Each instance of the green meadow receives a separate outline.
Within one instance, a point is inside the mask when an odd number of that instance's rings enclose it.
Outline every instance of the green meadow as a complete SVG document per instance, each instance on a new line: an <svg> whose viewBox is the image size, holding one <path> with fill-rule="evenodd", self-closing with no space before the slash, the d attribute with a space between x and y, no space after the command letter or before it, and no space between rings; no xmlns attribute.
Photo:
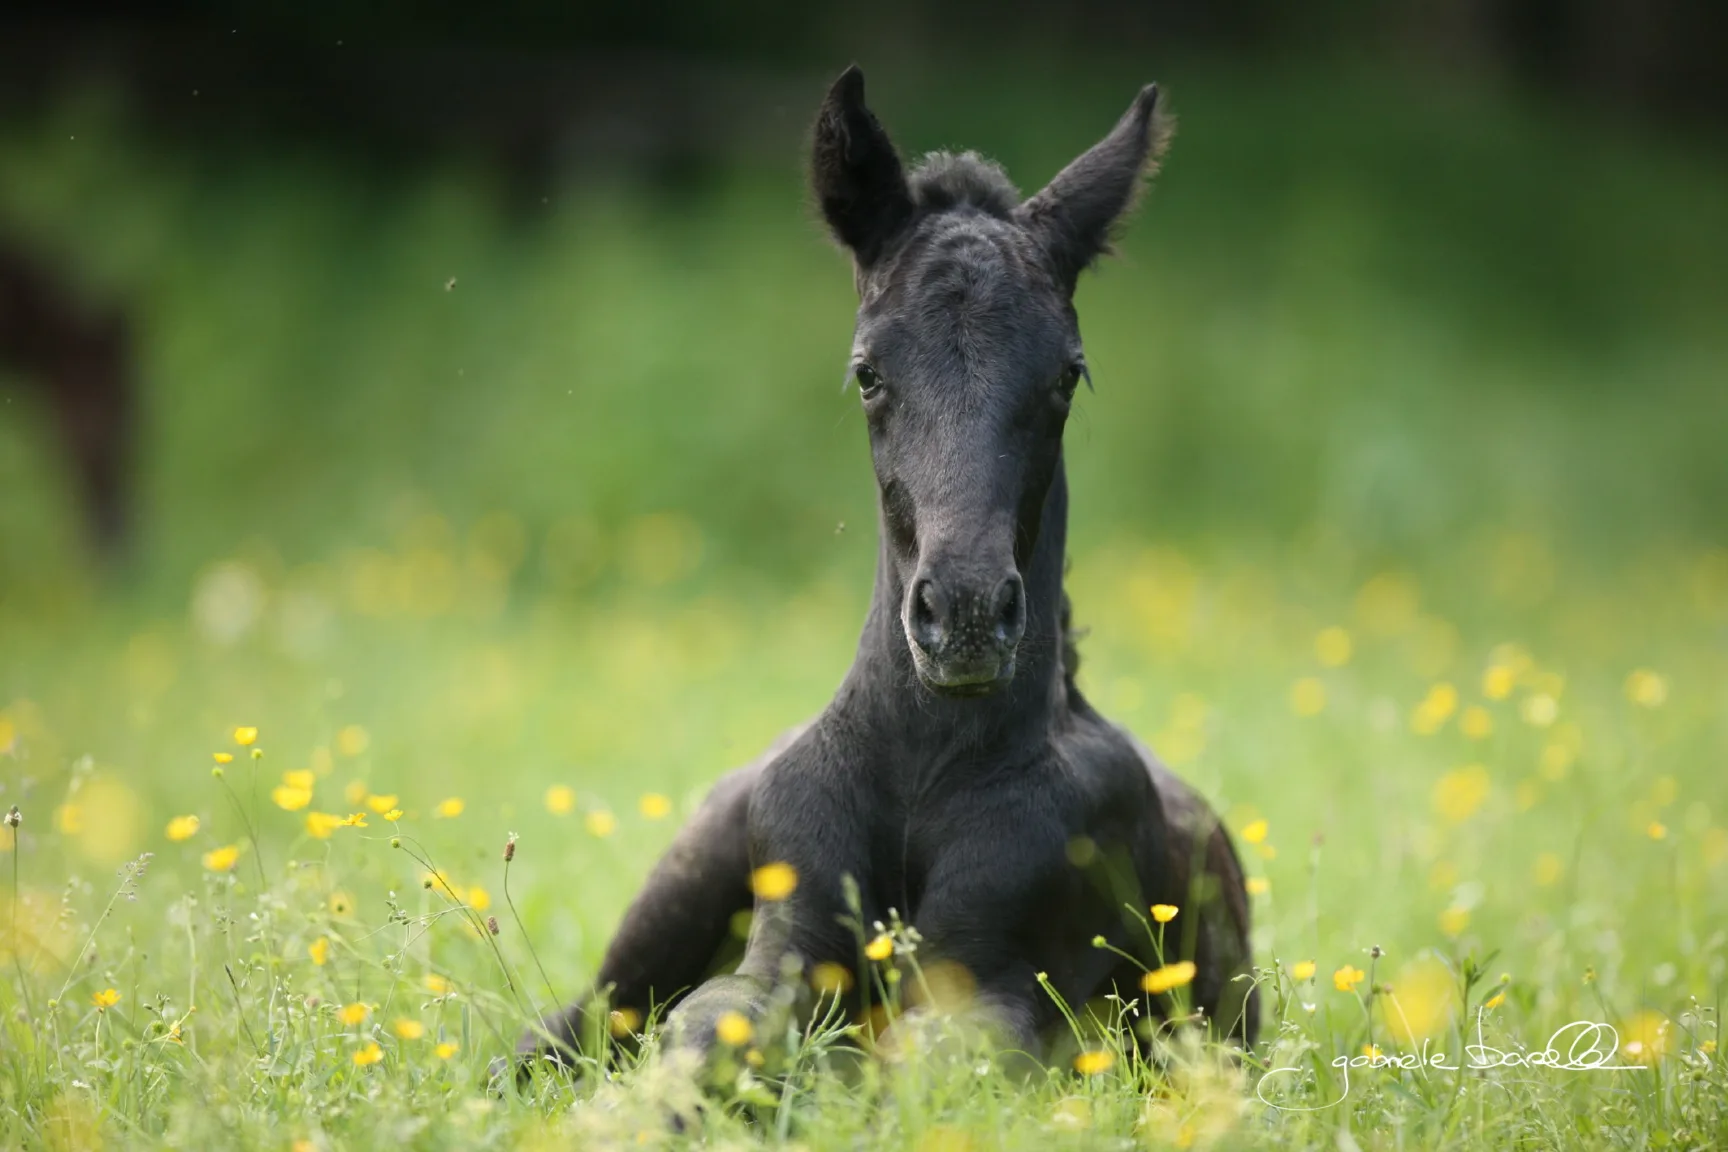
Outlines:
<svg viewBox="0 0 1728 1152"><path fill-rule="evenodd" d="M905 1026L886 1044L841 1021L785 1036L744 1036L717 1087L654 1055L500 1090L487 1073L534 1012L583 989L624 906L711 781L823 706L851 659L874 565L875 493L856 396L841 390L853 304L849 271L808 210L791 126L782 164L743 158L688 187L577 173L525 212L487 171L456 159L399 170L301 148L204 151L149 140L99 91L0 127L0 216L93 287L134 303L144 381L139 550L118 573L91 566L43 404L0 376L0 800L20 821L0 835L0 1146L25 1148L788 1147L954 1151L1020 1148L1701 1149L1728 1146L1728 1069L1717 1043L1728 970L1728 281L1728 156L1489 89L1436 90L1382 75L1332 78L1198 69L1169 83L1182 125L1165 171L1112 259L1077 300L1095 382L1069 425L1072 576L1085 693L1149 742L1223 812L1249 868L1266 1017L1261 1047L1236 1059L1176 1028L1140 1055L1110 1002L1073 1006L1076 1058L1021 1080L969 1041ZM878 110L909 152L961 142L997 156L1029 188L1104 131L1142 78L1112 69L992 95L926 75L879 86ZM915 941L902 932L871 978L918 971Z"/></svg>

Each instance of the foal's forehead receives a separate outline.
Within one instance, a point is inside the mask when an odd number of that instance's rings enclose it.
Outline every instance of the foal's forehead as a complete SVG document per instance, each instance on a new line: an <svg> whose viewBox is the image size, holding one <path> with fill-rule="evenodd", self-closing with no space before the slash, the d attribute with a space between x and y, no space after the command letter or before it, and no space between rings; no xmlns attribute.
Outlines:
<svg viewBox="0 0 1728 1152"><path fill-rule="evenodd" d="M1004 368L1018 363L1040 374L1069 354L1073 328L1068 302L1052 280L1031 237L1014 223L980 212L961 209L932 215L923 221L866 290L860 311L857 339L858 351L883 359L913 361L912 369L944 375L1001 378Z"/></svg>

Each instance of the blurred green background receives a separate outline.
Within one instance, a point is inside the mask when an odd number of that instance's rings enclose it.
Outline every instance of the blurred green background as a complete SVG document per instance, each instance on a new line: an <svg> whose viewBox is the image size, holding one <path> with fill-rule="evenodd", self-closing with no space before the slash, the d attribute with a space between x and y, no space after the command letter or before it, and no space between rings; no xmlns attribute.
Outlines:
<svg viewBox="0 0 1728 1152"><path fill-rule="evenodd" d="M260 725L269 769L317 770L320 808L345 809L345 788L402 796L411 821L457 795L466 817L420 830L464 878L489 874L506 831L523 831L521 903L566 990L588 965L670 828L633 815L640 792L667 792L683 813L713 777L824 704L849 660L873 571L875 492L856 398L840 390L854 304L847 259L822 236L803 185L804 129L830 78L853 56L867 68L871 101L906 153L967 146L997 157L1029 192L1105 131L1145 80L1162 82L1181 124L1165 169L1113 258L1082 283L1078 304L1094 380L1069 425L1074 587L1088 692L1161 749L1240 825L1271 812L1286 852L1256 859L1277 892L1328 876L1345 880L1266 916L1257 943L1350 957L1371 939L1414 947L1465 931L1454 910L1539 979L1588 960L1632 986L1721 987L1724 942L1664 920L1614 940L1568 933L1567 903L1589 893L1588 927L1664 899L1718 916L1728 612L1728 154L1721 112L1692 85L1705 38L1669 10L1653 55L1615 56L1622 26L1523 14L1504 28L1478 6L1317 6L1309 23L1252 3L1166 24L1110 4L972 26L901 5L861 12L647 6L631 14L442 13L414 33L375 13L293 29L278 9L185 5L159 26L106 12L14 20L0 121L0 236L133 321L140 386L134 551L116 566L95 564L46 399L0 357L0 801L29 807L36 889L153 847L171 814L202 814L201 850L243 838L206 772L234 725ZM403 873L376 842L340 841L329 859L373 922ZM1495 783L1454 820L1439 796L1465 760L1488 763ZM325 850L263 801L275 857ZM1409 728L1438 683L1457 686L1439 735ZM1345 669L1313 650L1327 625L1355 637ZM1554 891L1540 916L1504 877L1531 874ZM1293 707L1292 683L1322 677L1324 705ZM1518 697L1485 692L1491 668L1515 669ZM1624 699L1635 668L1655 669L1661 689ZM1458 733L1464 705L1493 716L1489 731Z"/></svg>

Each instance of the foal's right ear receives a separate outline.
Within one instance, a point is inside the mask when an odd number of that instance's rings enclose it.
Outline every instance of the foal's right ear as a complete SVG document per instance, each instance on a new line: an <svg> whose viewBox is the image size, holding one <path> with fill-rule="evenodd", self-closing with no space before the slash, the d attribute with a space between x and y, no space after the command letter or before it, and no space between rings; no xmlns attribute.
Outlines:
<svg viewBox="0 0 1728 1152"><path fill-rule="evenodd" d="M912 215L913 205L903 167L886 132L864 101L864 75L855 64L839 76L822 105L814 130L811 167L812 186L827 223L837 239L852 251L860 268L868 268L882 256L888 245Z"/></svg>

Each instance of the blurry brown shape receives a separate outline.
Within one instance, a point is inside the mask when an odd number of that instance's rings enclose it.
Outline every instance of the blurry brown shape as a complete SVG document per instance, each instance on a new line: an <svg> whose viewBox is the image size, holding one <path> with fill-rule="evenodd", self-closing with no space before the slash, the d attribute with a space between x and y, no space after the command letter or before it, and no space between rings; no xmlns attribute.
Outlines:
<svg viewBox="0 0 1728 1152"><path fill-rule="evenodd" d="M89 302L63 276L0 236L0 369L27 388L38 388L53 415L58 436L71 467L94 544L105 560L117 560L126 549L131 529L131 471L136 415L136 394L131 336L126 316L117 306Z"/></svg>

